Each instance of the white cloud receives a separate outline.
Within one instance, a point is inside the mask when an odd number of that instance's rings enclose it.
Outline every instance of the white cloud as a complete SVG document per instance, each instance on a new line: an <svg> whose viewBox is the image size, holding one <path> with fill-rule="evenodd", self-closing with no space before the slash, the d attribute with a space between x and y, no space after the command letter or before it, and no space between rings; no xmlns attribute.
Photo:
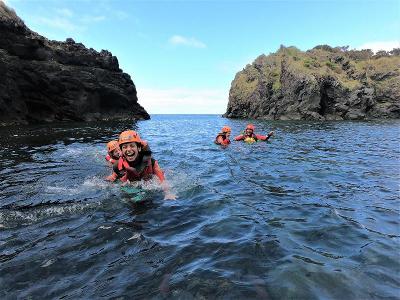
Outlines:
<svg viewBox="0 0 400 300"><path fill-rule="evenodd" d="M129 14L123 11L115 10L113 13L118 20L124 20L128 18L129 16Z"/></svg>
<svg viewBox="0 0 400 300"><path fill-rule="evenodd" d="M87 23L95 23L103 21L107 18L106 17L101 15L99 16L93 16L87 15L81 18L81 20L82 22Z"/></svg>
<svg viewBox="0 0 400 300"><path fill-rule="evenodd" d="M228 91L221 89L199 89L179 88L161 89L143 88L138 90L139 103L151 114L223 114L226 110L228 99Z"/></svg>
<svg viewBox="0 0 400 300"><path fill-rule="evenodd" d="M80 32L86 29L84 28L86 27L76 25L69 20L68 18L56 16L56 17L47 18L45 17L40 17L36 19L37 23L45 25L51 28L60 29L65 32L70 34L73 33Z"/></svg>
<svg viewBox="0 0 400 300"><path fill-rule="evenodd" d="M240 71L248 65L248 64L252 64L257 56L258 55L249 55L247 56L242 58L235 61L227 61L229 60L222 61L216 65L217 70L222 73L229 74L235 74Z"/></svg>
<svg viewBox="0 0 400 300"><path fill-rule="evenodd" d="M65 8L60 8L62 9L56 9L57 14L58 14L64 17L71 17L73 16L73 12L69 9Z"/></svg>
<svg viewBox="0 0 400 300"><path fill-rule="evenodd" d="M400 41L378 41L374 42L368 42L357 47L355 48L359 50L364 49L370 49L375 53L381 50L389 51L395 48L400 48Z"/></svg>
<svg viewBox="0 0 400 300"><path fill-rule="evenodd" d="M59 8L54 10L53 9L53 14L48 16L39 16L33 17L34 21L38 24L44 25L50 28L60 30L69 35L74 36L83 32L87 29L87 27L94 23L97 23L105 20L107 18L102 15L79 15L75 14L72 10L65 8Z"/></svg>
<svg viewBox="0 0 400 300"><path fill-rule="evenodd" d="M169 43L173 45L180 45L197 48L206 48L206 44L205 44L202 42L193 37L189 38L182 36L178 35L174 35L169 39Z"/></svg>

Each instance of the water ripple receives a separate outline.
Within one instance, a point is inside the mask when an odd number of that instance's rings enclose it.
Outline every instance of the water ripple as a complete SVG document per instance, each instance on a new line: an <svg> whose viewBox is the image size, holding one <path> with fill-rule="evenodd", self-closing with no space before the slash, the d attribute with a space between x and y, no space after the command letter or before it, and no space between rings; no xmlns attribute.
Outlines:
<svg viewBox="0 0 400 300"><path fill-rule="evenodd" d="M39 126L0 128L0 274L0 297L4 299L27 298L37 299L48 298L72 299L83 298L151 298L206 299L210 298L317 299L399 299L400 273L399 253L400 243L400 148L400 127L398 121L340 122L255 121L258 132L265 133L274 128L276 135L269 142L250 145L235 142L224 150L213 144L214 136L224 124L232 127L234 134L241 132L247 120L229 120L214 116L158 115L148 121L135 123L67 124ZM105 143L127 128L136 129L150 144L154 154L165 172L174 193L178 195L178 201L163 201L162 191L155 182L135 185L145 192L147 201L140 205L132 203L130 194L103 180L111 172L104 161Z"/></svg>

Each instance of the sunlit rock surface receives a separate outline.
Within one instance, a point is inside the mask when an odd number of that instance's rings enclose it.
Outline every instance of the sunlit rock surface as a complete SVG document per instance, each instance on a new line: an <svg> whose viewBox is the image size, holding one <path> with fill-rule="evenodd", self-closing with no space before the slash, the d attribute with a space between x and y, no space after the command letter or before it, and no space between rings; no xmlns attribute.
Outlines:
<svg viewBox="0 0 400 300"><path fill-rule="evenodd" d="M381 51L375 54L370 50L355 51L342 47L333 48L323 44L307 51L303 52L294 47L281 47L277 52L267 56L261 55L252 63L236 74L229 93L229 102L225 116L232 118L250 118L291 120L289 119L324 120L395 118L400 118L400 49L395 49L390 52Z"/></svg>

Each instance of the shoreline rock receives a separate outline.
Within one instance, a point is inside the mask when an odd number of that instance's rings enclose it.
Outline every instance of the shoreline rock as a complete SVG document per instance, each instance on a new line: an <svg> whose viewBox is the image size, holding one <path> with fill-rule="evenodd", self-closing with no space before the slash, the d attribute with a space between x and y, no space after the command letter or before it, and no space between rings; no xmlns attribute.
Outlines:
<svg viewBox="0 0 400 300"><path fill-rule="evenodd" d="M76 43L72 38L68 38L65 42L51 41L29 29L13 10L7 7L4 3L0 1L0 74L0 88L2 92L0 96L0 124L4 125L13 124L21 124L44 123L62 121L86 121L120 119L150 119L149 115L138 102L136 88L130 76L119 68L118 59L108 51L104 50L98 52L92 48L88 49L81 43Z"/></svg>
<svg viewBox="0 0 400 300"><path fill-rule="evenodd" d="M333 48L323 44L305 52L301 51L294 47L281 47L277 52L267 56L261 55L252 63L236 74L231 86L227 110L224 116L230 118L250 118L274 120L361 120L385 118L400 118L400 49L395 49L389 53L381 51L374 55L371 50L349 50L345 47L339 47Z"/></svg>

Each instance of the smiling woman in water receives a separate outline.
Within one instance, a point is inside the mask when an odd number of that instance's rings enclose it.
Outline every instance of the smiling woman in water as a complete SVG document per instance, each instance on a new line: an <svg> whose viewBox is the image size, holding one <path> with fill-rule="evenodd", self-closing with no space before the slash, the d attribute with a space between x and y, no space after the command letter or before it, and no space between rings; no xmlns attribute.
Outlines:
<svg viewBox="0 0 400 300"><path fill-rule="evenodd" d="M123 182L128 182L144 180L150 180L154 175L158 178L165 193L165 199L176 199L176 196L170 192L163 172L159 166L157 161L150 156L151 152L148 147L147 143L141 139L139 135L134 130L129 130L121 133L118 142L122 155L117 162L113 165L114 174L107 179L113 181L119 179Z"/></svg>

